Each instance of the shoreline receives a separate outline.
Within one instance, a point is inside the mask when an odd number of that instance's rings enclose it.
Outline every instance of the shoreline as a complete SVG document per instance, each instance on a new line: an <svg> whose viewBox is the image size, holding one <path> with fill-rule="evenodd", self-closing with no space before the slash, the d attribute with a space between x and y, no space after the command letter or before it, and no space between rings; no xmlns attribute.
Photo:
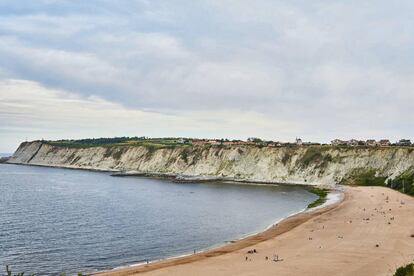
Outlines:
<svg viewBox="0 0 414 276"><path fill-rule="evenodd" d="M125 171L114 169L105 169L82 167L78 167L62 165L48 165L40 164L20 163L8 161L0 164L10 165L27 166L39 167L54 168L74 170L81 170L95 172L101 172L110 173L110 176L115 177L146 177L164 179L168 179L178 183L188 183L195 182L199 183L208 182L225 182L244 183L270 185L290 185L305 186L331 189L336 187L335 184L310 183L303 181L293 182L273 181L269 181L254 179L243 179L231 177L218 176L188 175L173 173L142 172L132 171Z"/></svg>
<svg viewBox="0 0 414 276"><path fill-rule="evenodd" d="M190 253L184 253L181 255L168 257L163 259L153 260L148 263L144 261L100 271L89 272L85 275L111 275L116 272L116 275L128 275L118 273L132 269L137 273L150 271L170 266L197 261L201 259L217 256L245 248L275 237L289 231L299 225L314 217L331 210L335 208L345 200L345 192L336 185L334 189L329 185L329 192L324 202L320 205L310 208L305 208L299 211L285 216L269 224L266 228L242 235L232 240L210 246L197 252L196 254ZM180 183L197 183L220 182L227 184L261 186L287 185L292 186L299 186L305 189L314 187L319 188L325 188L321 185L295 184L272 182L240 180L239 181L228 178L218 178L207 179L204 177L193 177L184 181L176 181ZM42 165L35 164L13 163L4 163L8 165L18 165L60 169L79 170L103 173L112 173L115 171L97 169ZM177 175L166 174L134 173L122 173L121 177L142 177L155 178L173 181L177 179ZM336 196L331 197L334 193Z"/></svg>
<svg viewBox="0 0 414 276"><path fill-rule="evenodd" d="M338 186L337 193L343 194L342 201L331 204L336 196L329 196L324 204L287 218L262 232L223 246L195 254L183 255L146 264L137 263L105 271L93 272L89 275L109 275L114 276L144 274L148 276L181 275L219 276L236 275L241 276L278 274L279 275L351 275L355 276L372 275L385 276L392 275L397 268L412 262L414 255L414 198L387 187L371 186ZM267 256L282 256L281 260L272 260ZM250 254L246 250L258 249L254 254Z"/></svg>
<svg viewBox="0 0 414 276"><path fill-rule="evenodd" d="M190 256L173 258L153 263L96 273L93 275L118 276L142 274L146 276L184 275L219 276L235 275L240 276L263 275L318 275L322 276L341 275L363 276L368 275L388 276L393 274L397 268L412 262L414 255L414 198L386 187L346 187L342 201L317 209L295 215L284 220L273 227L261 233L222 247Z"/></svg>
<svg viewBox="0 0 414 276"><path fill-rule="evenodd" d="M148 263L144 262L117 267L106 270L87 273L87 275L98 275L117 272L134 268L154 266L154 268L144 270L149 271L157 268L160 265L171 261L175 262L183 259L197 257L202 259L205 255L210 258L212 253L216 256L218 251L227 250L221 254L229 253L255 244L264 240L262 236L266 236L266 239L270 239L290 230L277 231L277 227L281 228L283 223L291 223L291 220L304 221L298 224L291 224L293 228L311 218L307 215L316 216L333 208L344 200L344 192L336 187L328 186L329 191L327 196L325 202L312 208L305 208L297 212L292 213L273 222L263 229L243 235L232 240L217 244L201 250L195 254L191 253L185 253L181 255L168 257L163 259L153 260ZM6 162L5 165L28 166L59 169L79 170L102 173L113 173L109 176L120 177L145 177L162 179L180 183L198 183L221 182L227 184L261 186L281 185L298 186L307 189L312 187L321 188L328 187L325 185L317 185L262 181L236 180L232 178L220 177L207 177L203 176L197 177L192 176L187 178L181 175L174 174L152 173L122 172L115 170L110 170L87 168L80 168L68 166L44 165L20 163L12 163ZM335 193L341 196L333 200L329 200L329 196ZM301 217L306 214L306 218ZM231 247L229 252L228 247Z"/></svg>
<svg viewBox="0 0 414 276"><path fill-rule="evenodd" d="M238 242L242 241L247 238L255 236L267 231L273 227L281 223L285 220L289 218L297 215L311 210L305 207L303 210L293 213L277 220L266 227L262 230L257 231L249 234L246 234L238 238L231 240L202 249L196 252L196 254L192 253L184 253L180 255L168 257L147 262L143 262L130 264L109 269L95 272L91 273L87 273L87 275L99 275L103 273L107 273L116 272L127 269L131 268L135 268L147 265L155 265L160 262L174 260L182 258L185 258L199 254L206 253L210 251L219 249L230 244L238 243ZM319 207L318 205L315 209Z"/></svg>
<svg viewBox="0 0 414 276"><path fill-rule="evenodd" d="M346 191L338 189L334 189L327 195L335 194L331 201L327 198L323 204L310 209L306 208L300 211L279 219L271 224L263 230L241 237L223 244L211 247L193 254L186 254L153 261L148 263L138 263L102 271L94 272L87 275L116 276L129 275L153 271L164 268L186 264L226 254L240 250L274 238L289 231L311 219L335 209L342 205L347 198Z"/></svg>

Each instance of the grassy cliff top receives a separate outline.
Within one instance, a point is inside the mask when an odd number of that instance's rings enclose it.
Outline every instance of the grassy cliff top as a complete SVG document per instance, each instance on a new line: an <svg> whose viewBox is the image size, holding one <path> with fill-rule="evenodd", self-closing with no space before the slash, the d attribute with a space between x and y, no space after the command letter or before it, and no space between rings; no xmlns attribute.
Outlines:
<svg viewBox="0 0 414 276"><path fill-rule="evenodd" d="M177 142L178 138L146 138L146 139L138 137L117 137L113 138L94 138L90 139L70 140L44 141L44 143L51 145L60 147L79 148L101 147L124 146L149 146L163 148L170 147L183 146L186 144L181 144Z"/></svg>
<svg viewBox="0 0 414 276"><path fill-rule="evenodd" d="M73 140L69 140L41 141L41 142L58 147L79 148L102 147L125 146L141 146L155 148L165 148L188 147L193 145L190 143L180 143L180 138L175 137L157 138L131 137L115 137L113 138L93 138ZM414 151L414 147L402 146L385 146L387 147L369 146L366 145L362 146L332 145L328 144L306 144L299 146L293 143L284 143L278 147L296 148L303 147L309 149L308 155L318 154L318 153L333 149L342 150L382 150L403 148L409 151ZM267 147L266 141L254 144L250 144L247 146L260 147ZM228 140L224 140L224 145L213 145L216 146L220 146L227 145ZM214 146L211 144L205 144L205 146ZM187 141L191 141L193 139L187 139Z"/></svg>

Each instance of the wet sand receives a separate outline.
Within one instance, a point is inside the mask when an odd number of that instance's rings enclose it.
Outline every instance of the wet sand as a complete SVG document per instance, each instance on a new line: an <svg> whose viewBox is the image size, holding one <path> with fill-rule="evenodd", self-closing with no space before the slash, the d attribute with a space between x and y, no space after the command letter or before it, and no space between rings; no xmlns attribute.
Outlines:
<svg viewBox="0 0 414 276"><path fill-rule="evenodd" d="M392 275L396 268L409 262L414 259L414 224L414 198L386 188L376 187L348 187L342 202L311 212L303 213L293 216L264 232L211 251L180 258L167 260L148 265L132 267L98 274L99 275L133 275L137 274L150 276L165 275L314 275ZM256 249L256 253L250 254L246 251ZM276 254L280 261L274 261Z"/></svg>

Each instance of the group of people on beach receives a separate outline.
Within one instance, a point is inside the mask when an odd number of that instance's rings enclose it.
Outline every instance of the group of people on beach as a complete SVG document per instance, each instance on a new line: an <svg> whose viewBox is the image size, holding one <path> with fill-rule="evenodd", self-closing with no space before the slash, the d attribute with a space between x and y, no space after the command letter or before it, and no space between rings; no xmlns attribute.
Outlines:
<svg viewBox="0 0 414 276"><path fill-rule="evenodd" d="M278 254L273 254L273 261L276 262L283 261L283 259L280 259ZM256 249L252 249L247 251L248 254L253 254L258 253ZM251 261L251 260L247 255L245 258L246 261ZM266 261L270 259L269 258L268 256L265 256L265 259Z"/></svg>

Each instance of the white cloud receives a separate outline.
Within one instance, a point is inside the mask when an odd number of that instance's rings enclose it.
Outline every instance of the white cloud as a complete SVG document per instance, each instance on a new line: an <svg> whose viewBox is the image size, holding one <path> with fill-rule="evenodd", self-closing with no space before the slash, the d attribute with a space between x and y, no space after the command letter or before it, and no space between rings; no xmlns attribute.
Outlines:
<svg viewBox="0 0 414 276"><path fill-rule="evenodd" d="M19 80L0 81L0 137L2 142L0 146L0 152L14 149L18 143L26 139L48 139L100 137L147 135L155 137L160 136L191 136L195 137L201 134L206 137L223 137L246 138L258 132L265 137L276 137L276 133L282 129L291 136L295 131L295 124L272 120L257 112L241 112L233 110L223 110L212 112L152 112L130 109L118 104L107 101L97 96L81 97L64 91L48 89L34 82Z"/></svg>
<svg viewBox="0 0 414 276"><path fill-rule="evenodd" d="M183 2L179 0L163 1L101 1L99 6L93 0L87 1L44 1L27 4L24 8L12 1L0 5L0 78L4 81L15 79L25 80L32 84L26 90L59 91L58 105L62 109L73 104L69 99L86 106L82 113L82 136L104 135L98 128L100 112L90 112L96 104L108 110L103 121L130 115L141 126L147 124L145 114L150 111L163 117L149 128L133 128L134 124L126 125L119 129L107 128L106 136L129 135L143 129L151 132L157 127L166 131L156 133L165 135L228 136L242 136L259 135L282 139L300 136L314 140L325 141L337 137L350 138L354 136L379 138L387 136L392 139L414 135L411 125L414 117L409 111L413 100L414 55L413 20L414 4L410 1L400 1L398 5L382 0L335 2L326 0L304 1L239 0ZM55 112L50 105L43 113L31 113L35 119L27 119L13 125L10 135L25 126L33 131L33 126L44 120L49 124L47 112ZM18 94L24 100L6 104L31 105L33 109L45 106L26 95ZM8 110L8 120L15 122L24 116ZM74 129L53 137L61 138L77 134ZM69 125L74 118L68 113L66 118ZM9 122L3 119L1 128Z"/></svg>

